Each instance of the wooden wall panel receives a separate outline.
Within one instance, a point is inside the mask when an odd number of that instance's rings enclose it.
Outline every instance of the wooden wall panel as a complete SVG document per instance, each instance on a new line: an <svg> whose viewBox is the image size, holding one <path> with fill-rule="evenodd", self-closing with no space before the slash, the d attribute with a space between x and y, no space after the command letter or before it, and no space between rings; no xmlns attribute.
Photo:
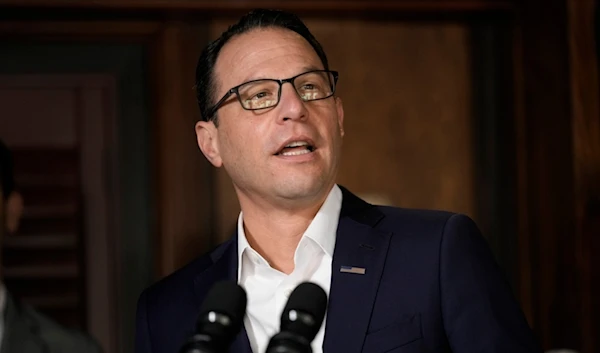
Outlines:
<svg viewBox="0 0 600 353"><path fill-rule="evenodd" d="M457 24L390 22L308 19L307 25L325 48L332 68L340 71L339 94L344 103L346 132L342 164L337 182L368 199L398 206L443 209L466 213L475 217L472 139L469 47L467 26ZM218 232L220 240L226 239L234 228L239 208L230 180L223 170L218 170L216 179ZM210 34L213 39L226 29L229 19L212 22Z"/></svg>
<svg viewBox="0 0 600 353"><path fill-rule="evenodd" d="M571 104L574 164L575 192L575 233L574 240L577 271L580 277L579 289L580 315L581 352L597 352L600 348L600 341L598 337L600 329L600 302L600 262L597 257L600 247L600 114L599 63L595 45L600 38L595 38L594 4L592 0L567 2L568 18L569 63L571 90Z"/></svg>
<svg viewBox="0 0 600 353"><path fill-rule="evenodd" d="M186 264L199 254L207 251L210 243L211 225L211 195L210 188L212 171L208 169L208 164L197 147L195 136L194 125L199 118L199 112L194 99L194 79L195 65L201 49L200 45L204 32L202 28L189 25L183 22L175 21L166 23L158 36L153 53L154 91L156 114L155 136L157 143L155 152L157 157L156 163L158 178L158 202L159 212L157 220L160 235L157 248L158 264L157 275L161 277Z"/></svg>
<svg viewBox="0 0 600 353"><path fill-rule="evenodd" d="M473 178L470 103L470 72L468 52L468 32L466 26L456 24L391 22L333 21L308 21L309 26L328 52L332 68L340 71L339 94L344 103L346 133L339 182L360 194L383 196L396 206L447 209L473 215Z"/></svg>
<svg viewBox="0 0 600 353"><path fill-rule="evenodd" d="M600 159L600 141L598 107L597 59L593 47L593 3L588 1L549 0L542 6L533 1L523 2L516 25L515 50L518 152L520 253L521 281L521 299L533 327L537 333L544 349L567 348L586 353L599 351L598 320L596 299L593 295L598 276L594 261L600 225L598 206L598 175Z"/></svg>
<svg viewBox="0 0 600 353"><path fill-rule="evenodd" d="M214 242L222 242L229 238L235 230L237 220L240 210L239 204L231 180L223 168L215 169L212 166L214 175L213 184L213 189L214 195L213 199L214 215ZM232 24L238 19L235 18L221 18L210 21L208 27L208 37L211 41L218 37Z"/></svg>
<svg viewBox="0 0 600 353"><path fill-rule="evenodd" d="M392 11L453 12L460 13L470 11L506 11L514 8L513 1L509 0L342 0L255 0L251 1L225 0L216 1L210 0L101 0L94 1L79 0L0 0L0 6L13 7L63 8L67 7L73 9L148 10L220 11L227 12L246 11L253 8L280 8L293 11L321 12L326 11L341 12Z"/></svg>
<svg viewBox="0 0 600 353"><path fill-rule="evenodd" d="M0 91L0 104L3 108L0 124L1 137L8 144L12 146L52 146L71 147L75 146L77 133L76 128L76 105L74 93L72 87L67 87L60 89L44 89L40 88L18 89L2 87Z"/></svg>

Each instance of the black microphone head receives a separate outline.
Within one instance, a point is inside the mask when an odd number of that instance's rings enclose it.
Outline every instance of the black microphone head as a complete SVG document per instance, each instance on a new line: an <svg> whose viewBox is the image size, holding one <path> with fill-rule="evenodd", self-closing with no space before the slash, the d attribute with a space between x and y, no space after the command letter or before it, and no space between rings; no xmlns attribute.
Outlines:
<svg viewBox="0 0 600 353"><path fill-rule="evenodd" d="M201 307L197 325L197 332L216 344L216 345L223 346L230 344L241 329L246 309L247 301L246 293L243 288L234 282L228 281L222 281L215 284L208 293Z"/></svg>
<svg viewBox="0 0 600 353"><path fill-rule="evenodd" d="M244 316L247 303L247 299L245 290L233 281L222 281L214 284L205 298L200 309L200 316L211 311L216 311L228 315L237 322L241 322Z"/></svg>
<svg viewBox="0 0 600 353"><path fill-rule="evenodd" d="M319 286L313 283L305 282L297 286L291 294L285 307L282 314L280 331L299 335L310 342L314 339L322 324L325 314L327 306L327 296L324 290Z"/></svg>

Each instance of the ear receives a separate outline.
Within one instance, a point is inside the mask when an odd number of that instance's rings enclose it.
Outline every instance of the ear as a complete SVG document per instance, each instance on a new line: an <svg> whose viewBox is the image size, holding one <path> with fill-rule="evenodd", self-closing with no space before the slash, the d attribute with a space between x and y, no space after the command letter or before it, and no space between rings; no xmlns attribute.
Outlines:
<svg viewBox="0 0 600 353"><path fill-rule="evenodd" d="M15 233L17 230L23 213L24 205L23 199L20 193L13 191L9 196L6 201L6 228L9 233Z"/></svg>
<svg viewBox="0 0 600 353"><path fill-rule="evenodd" d="M344 131L344 127L343 122L344 124L344 111L342 101L340 97L335 97L337 114L338 116L338 124L340 131L340 135L343 137L345 133Z"/></svg>
<svg viewBox="0 0 600 353"><path fill-rule="evenodd" d="M204 121L200 121L196 123L195 129L197 137L197 141L198 145L202 152L208 160L212 164L216 167L221 167L222 161L219 150L217 128L212 121L208 122Z"/></svg>

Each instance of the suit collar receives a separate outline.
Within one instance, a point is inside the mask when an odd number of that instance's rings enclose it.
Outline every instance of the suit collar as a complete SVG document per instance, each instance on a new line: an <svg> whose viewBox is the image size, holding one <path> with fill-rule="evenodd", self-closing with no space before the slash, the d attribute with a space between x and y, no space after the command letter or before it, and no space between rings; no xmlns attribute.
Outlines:
<svg viewBox="0 0 600 353"><path fill-rule="evenodd" d="M237 258L235 256L237 249L236 242L230 239L213 250L205 261L199 265L199 271L194 280L194 293L200 305L209 291L216 282L223 281L236 281Z"/></svg>
<svg viewBox="0 0 600 353"><path fill-rule="evenodd" d="M340 186L343 196L342 208L340 215L340 220L347 218L351 219L358 223L366 225L370 227L375 227L384 217L384 215L377 207L370 204L361 199L344 187Z"/></svg>
<svg viewBox="0 0 600 353"><path fill-rule="evenodd" d="M195 277L194 284L194 289L198 304L198 310L208 292L216 282L223 281L232 281L237 282L237 270L238 266L237 249L237 231L232 238L211 252L209 258L212 263L202 272ZM230 348L230 352L241 353L251 353L251 349L247 334L244 325L236 337Z"/></svg>

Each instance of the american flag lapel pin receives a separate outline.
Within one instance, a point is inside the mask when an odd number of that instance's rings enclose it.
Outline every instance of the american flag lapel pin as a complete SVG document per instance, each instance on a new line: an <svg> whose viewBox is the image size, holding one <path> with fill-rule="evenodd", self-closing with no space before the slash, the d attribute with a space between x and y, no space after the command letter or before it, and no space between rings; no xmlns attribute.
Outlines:
<svg viewBox="0 0 600 353"><path fill-rule="evenodd" d="M348 273L364 275L366 273L366 269L365 268L350 266L341 266L340 271L342 273Z"/></svg>

